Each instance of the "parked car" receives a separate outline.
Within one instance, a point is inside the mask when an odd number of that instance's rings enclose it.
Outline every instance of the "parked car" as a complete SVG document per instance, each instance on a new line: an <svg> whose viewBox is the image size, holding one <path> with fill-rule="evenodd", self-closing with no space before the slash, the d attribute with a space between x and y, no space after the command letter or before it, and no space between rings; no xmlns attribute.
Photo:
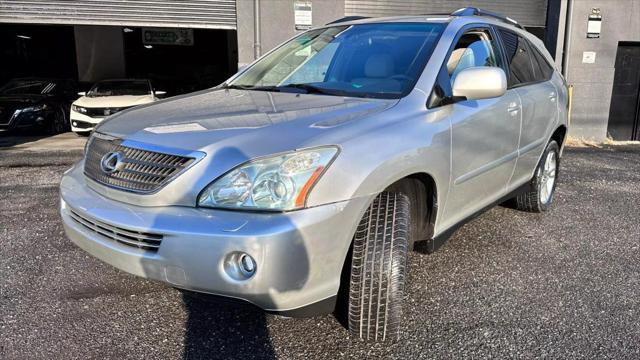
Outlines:
<svg viewBox="0 0 640 360"><path fill-rule="evenodd" d="M68 115L70 105L75 97L76 91L75 82L71 80L57 79L25 78L17 78L9 81L0 88L0 132L14 130L27 130L50 134L55 134L68 131L69 123Z"/></svg>
<svg viewBox="0 0 640 360"><path fill-rule="evenodd" d="M543 212L552 205L567 123L567 86L541 41L507 18L470 7L448 16L418 16L387 19L348 20L309 30L276 48L217 88L169 99L114 115L98 126L88 142L85 157L65 174L61 183L61 213L67 236L90 254L124 271L181 288L247 301L267 311L292 316L334 312L347 315L348 327L358 337L372 341L398 337L402 326L407 254L419 240L428 252L435 251L462 223L492 206L510 200L522 211Z"/></svg>
<svg viewBox="0 0 640 360"><path fill-rule="evenodd" d="M72 104L70 114L72 131L79 135L87 136L97 124L107 117L126 109L136 106L153 102L157 100L157 96L165 94L165 91L154 91L150 81L145 79L114 79L97 82L88 92L82 92L78 93L81 97Z"/></svg>

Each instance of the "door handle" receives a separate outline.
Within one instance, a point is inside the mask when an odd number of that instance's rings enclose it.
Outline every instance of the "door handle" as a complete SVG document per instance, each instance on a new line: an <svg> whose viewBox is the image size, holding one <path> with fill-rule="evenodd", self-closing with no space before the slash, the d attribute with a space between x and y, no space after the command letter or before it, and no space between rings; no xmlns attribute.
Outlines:
<svg viewBox="0 0 640 360"><path fill-rule="evenodd" d="M551 102L555 102L556 101L556 97L557 97L555 92L553 92L549 93L549 96L548 96Z"/></svg>
<svg viewBox="0 0 640 360"><path fill-rule="evenodd" d="M517 115L520 108L519 104L515 102L510 102L507 109L511 116L513 116Z"/></svg>

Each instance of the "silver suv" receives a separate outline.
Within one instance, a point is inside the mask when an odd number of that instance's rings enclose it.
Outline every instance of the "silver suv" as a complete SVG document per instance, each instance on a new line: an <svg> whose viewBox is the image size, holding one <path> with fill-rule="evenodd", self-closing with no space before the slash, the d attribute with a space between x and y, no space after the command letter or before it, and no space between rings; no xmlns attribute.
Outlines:
<svg viewBox="0 0 640 360"><path fill-rule="evenodd" d="M94 256L122 270L183 289L247 301L268 311L295 317L332 312L345 315L350 331L369 341L398 337L402 316L407 254L418 241L429 253L437 249L463 222L493 205L507 201L523 211L547 211L553 200L561 151L567 128L567 88L542 42L509 19L469 7L447 16L422 16L338 21L303 33L276 48L216 88L160 101L115 114L99 125L87 143L85 158L65 173L61 183L61 213L66 233L73 242Z"/></svg>

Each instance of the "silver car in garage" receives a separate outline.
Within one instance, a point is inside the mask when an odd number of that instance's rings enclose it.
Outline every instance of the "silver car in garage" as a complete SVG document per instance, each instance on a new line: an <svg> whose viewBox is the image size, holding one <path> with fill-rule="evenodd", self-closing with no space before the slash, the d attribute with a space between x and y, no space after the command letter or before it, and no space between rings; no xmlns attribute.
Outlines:
<svg viewBox="0 0 640 360"><path fill-rule="evenodd" d="M107 263L132 274L167 283L173 287L247 301L267 311L291 317L333 312L347 320L349 330L359 337L372 341L397 338L401 330L407 254L418 241L427 252L434 252L465 221L496 204L507 202L524 211L543 212L552 205L567 123L568 98L566 85L542 43L512 20L474 8L464 8L448 16L421 16L339 21L304 32L270 52L216 88L164 100L117 113L100 124L89 138L83 159L66 172L61 183L61 214L67 236L82 249Z"/></svg>

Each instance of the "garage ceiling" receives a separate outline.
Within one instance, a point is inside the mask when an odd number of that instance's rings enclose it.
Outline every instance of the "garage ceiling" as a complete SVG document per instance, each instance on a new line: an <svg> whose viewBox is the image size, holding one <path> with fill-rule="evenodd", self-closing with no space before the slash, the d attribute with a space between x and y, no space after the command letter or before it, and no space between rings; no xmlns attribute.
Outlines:
<svg viewBox="0 0 640 360"><path fill-rule="evenodd" d="M28 23L78 25L105 25L159 27L177 27L223 29L236 29L236 0L0 0L0 23Z"/></svg>
<svg viewBox="0 0 640 360"><path fill-rule="evenodd" d="M517 1L511 0L345 0L345 16L353 15L379 17L386 16L395 16L425 14L446 14L463 7L471 6L501 13L514 19L524 26L539 27L544 27L546 23L547 0L521 0Z"/></svg>

